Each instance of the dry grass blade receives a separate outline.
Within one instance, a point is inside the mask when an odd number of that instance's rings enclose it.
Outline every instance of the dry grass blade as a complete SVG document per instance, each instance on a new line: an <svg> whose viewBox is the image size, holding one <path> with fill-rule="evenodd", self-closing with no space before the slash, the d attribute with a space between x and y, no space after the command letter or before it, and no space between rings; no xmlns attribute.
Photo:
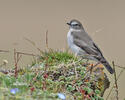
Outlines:
<svg viewBox="0 0 125 100"><path fill-rule="evenodd" d="M0 52L6 53L10 51L7 50L0 50Z"/></svg>
<svg viewBox="0 0 125 100"><path fill-rule="evenodd" d="M46 32L46 47L48 50L48 29Z"/></svg>
<svg viewBox="0 0 125 100"><path fill-rule="evenodd" d="M116 67L120 68L125 69L125 67L120 66L115 64Z"/></svg>
<svg viewBox="0 0 125 100"><path fill-rule="evenodd" d="M37 58L38 55L27 53L21 52L17 52L17 53L30 56L36 56Z"/></svg>
<svg viewBox="0 0 125 100"><path fill-rule="evenodd" d="M14 51L14 59L15 71L15 77L19 76L18 75L18 63L22 56L23 55L21 55L15 51L17 50L15 48Z"/></svg>
<svg viewBox="0 0 125 100"><path fill-rule="evenodd" d="M36 46L35 42L30 40L31 39L29 39L25 37L24 38L24 39L31 43L33 46Z"/></svg>
<svg viewBox="0 0 125 100"><path fill-rule="evenodd" d="M118 80L122 74L125 70L125 68L123 67L121 68L123 68L120 72L116 79L117 82ZM109 97L114 87L115 83L114 83L112 87L109 92L109 93L106 98L106 100L108 100Z"/></svg>
<svg viewBox="0 0 125 100"><path fill-rule="evenodd" d="M16 49L14 49L14 60L15 64L14 62L15 68L15 77L17 77L17 56Z"/></svg>
<svg viewBox="0 0 125 100"><path fill-rule="evenodd" d="M30 43L42 54L43 54L43 51L39 48L36 46L35 42L25 37L23 38Z"/></svg>
<svg viewBox="0 0 125 100"><path fill-rule="evenodd" d="M116 88L116 92L117 96L116 94L116 99L119 100L118 93L118 87L117 80L116 76L117 78L116 74L114 61L111 63L113 64L114 74L115 84Z"/></svg>

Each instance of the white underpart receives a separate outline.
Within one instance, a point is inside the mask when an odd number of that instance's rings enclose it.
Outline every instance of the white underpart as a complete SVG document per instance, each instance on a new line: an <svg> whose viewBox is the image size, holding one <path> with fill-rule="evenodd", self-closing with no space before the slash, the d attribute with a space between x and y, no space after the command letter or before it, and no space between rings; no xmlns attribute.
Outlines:
<svg viewBox="0 0 125 100"><path fill-rule="evenodd" d="M75 54L79 55L80 51L84 51L80 49L82 48L80 48L73 43L73 35L72 37L71 32L75 29L70 29L67 35L67 38L68 44L71 49ZM80 31L79 29L78 31Z"/></svg>

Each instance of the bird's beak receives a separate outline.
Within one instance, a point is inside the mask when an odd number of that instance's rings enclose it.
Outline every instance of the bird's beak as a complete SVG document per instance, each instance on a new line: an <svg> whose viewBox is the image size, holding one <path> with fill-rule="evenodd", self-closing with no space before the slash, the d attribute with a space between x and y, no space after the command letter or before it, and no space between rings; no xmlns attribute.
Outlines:
<svg viewBox="0 0 125 100"><path fill-rule="evenodd" d="M70 25L72 24L68 23L66 24Z"/></svg>

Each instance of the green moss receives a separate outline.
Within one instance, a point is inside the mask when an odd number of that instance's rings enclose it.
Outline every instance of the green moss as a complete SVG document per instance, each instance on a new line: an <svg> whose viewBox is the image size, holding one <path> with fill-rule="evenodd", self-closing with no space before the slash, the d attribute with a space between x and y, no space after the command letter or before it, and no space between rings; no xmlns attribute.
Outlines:
<svg viewBox="0 0 125 100"><path fill-rule="evenodd" d="M32 64L32 66L24 68L25 69L20 69L18 73L18 77L16 78L14 77L14 73L11 74L9 73L6 75L2 73L0 75L0 99L3 98L8 98L16 100L29 100L33 99L52 100L59 100L57 93L64 93L66 96L67 100L71 100L75 97L78 100L82 100L83 98L83 94L81 93L85 92L88 94L86 95L93 93L95 96L95 98L92 97L92 100L96 100L96 98L100 98L99 94L100 94L101 91L96 88L94 91L90 83L94 80L91 76L88 82L85 82L86 71L86 67L83 66L85 66L86 62L84 60L78 61L81 59L79 58L74 56L74 55L67 52L55 51L51 50L48 52L44 52L40 58L38 60L36 64L35 60ZM19 90L19 92L15 94L13 94L9 91L13 88L18 88ZM98 87L97 84L95 83L95 87Z"/></svg>

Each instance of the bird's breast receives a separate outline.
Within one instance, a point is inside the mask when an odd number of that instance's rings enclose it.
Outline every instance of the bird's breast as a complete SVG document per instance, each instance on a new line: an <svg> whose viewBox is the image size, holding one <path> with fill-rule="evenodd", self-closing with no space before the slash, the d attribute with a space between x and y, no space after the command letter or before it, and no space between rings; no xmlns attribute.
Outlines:
<svg viewBox="0 0 125 100"><path fill-rule="evenodd" d="M73 37L71 33L71 31L69 31L67 35L67 41L69 46L74 53L78 54L80 49L80 48L73 43Z"/></svg>

